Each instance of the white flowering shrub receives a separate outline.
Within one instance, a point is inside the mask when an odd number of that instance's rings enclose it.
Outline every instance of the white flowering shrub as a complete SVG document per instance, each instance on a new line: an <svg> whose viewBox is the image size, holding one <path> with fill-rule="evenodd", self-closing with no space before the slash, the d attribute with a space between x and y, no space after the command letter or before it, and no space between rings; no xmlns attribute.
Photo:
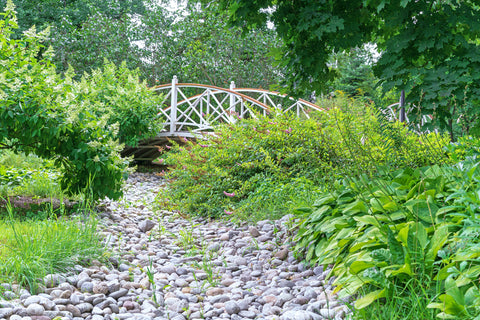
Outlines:
<svg viewBox="0 0 480 320"><path fill-rule="evenodd" d="M135 72L131 72L123 66L118 69L109 63L94 75L87 75L79 82L72 79L73 70L68 71L62 79L51 62L53 55L52 49L43 47L42 42L48 34L48 30L39 33L33 28L25 32L22 39L11 39L12 32L17 26L13 4L9 1L4 13L0 14L0 148L34 153L43 158L53 158L63 174L61 187L69 194L86 193L94 199L106 197L115 198L121 197L121 186L128 172L128 160L120 157L119 153L123 147L118 140L134 145L141 139L156 134L156 128L152 120L156 117L155 102L159 99L140 82ZM134 117L136 110L143 111L137 117L142 118L143 123ZM133 117L129 122L121 119L121 115Z"/></svg>
<svg viewBox="0 0 480 320"><path fill-rule="evenodd" d="M155 136L162 128L162 122L157 118L163 97L149 90L145 81L139 81L139 70L129 70L124 62L118 67L113 63L106 60L103 67L94 71L90 74L85 73L80 81L74 83L74 90L77 101L81 101L82 107L87 108L98 117L103 117L108 128L114 132L121 142L129 146L135 146L141 141Z"/></svg>

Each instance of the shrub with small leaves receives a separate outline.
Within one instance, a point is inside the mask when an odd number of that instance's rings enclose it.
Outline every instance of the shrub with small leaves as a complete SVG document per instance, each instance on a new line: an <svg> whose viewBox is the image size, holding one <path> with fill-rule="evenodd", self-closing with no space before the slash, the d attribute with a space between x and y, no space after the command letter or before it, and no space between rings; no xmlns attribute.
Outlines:
<svg viewBox="0 0 480 320"><path fill-rule="evenodd" d="M220 216L231 213L244 213L245 217L251 216L261 203L270 202L273 206L278 205L273 211L279 212L287 207L286 198L293 196L292 191L297 191L297 196L301 198L319 190L318 183L329 173L328 154L320 142L321 138L317 135L318 125L315 121L297 119L289 115L278 115L271 117L263 117L259 115L257 119L243 120L231 125L220 125L216 127L214 135L207 135L196 141L191 140L183 145L175 144L169 152L165 154L165 163L172 165L169 176L172 180L162 198L168 198L185 212L210 216ZM282 198L275 205L271 200L282 194ZM283 204L279 202L285 200Z"/></svg>
<svg viewBox="0 0 480 320"><path fill-rule="evenodd" d="M292 114L272 114L268 116L258 116L254 119L242 119L234 124L216 126L214 134L195 141L190 141L184 145L177 145L163 156L164 163L172 166L169 175L172 181L161 196L187 213L211 216L220 216L226 213L243 213L242 217L251 217L256 214L263 218L261 212L276 212L276 216L282 215L295 205L311 203L316 193L332 186L336 180L346 176L354 176L365 173L371 175L378 174L378 167L396 168L404 166L418 167L434 162L444 161L445 155L442 148L449 138L434 134L420 136L397 124L385 123L379 120L371 107L355 100L344 100L325 111L312 114L312 119L301 119Z"/></svg>

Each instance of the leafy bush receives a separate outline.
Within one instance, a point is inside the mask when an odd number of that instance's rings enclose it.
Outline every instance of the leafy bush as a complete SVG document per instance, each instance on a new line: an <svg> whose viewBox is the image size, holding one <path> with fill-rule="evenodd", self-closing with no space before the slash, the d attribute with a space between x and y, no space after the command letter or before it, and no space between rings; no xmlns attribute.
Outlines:
<svg viewBox="0 0 480 320"><path fill-rule="evenodd" d="M117 142L118 138L125 142L135 144L138 140L156 133L157 127L153 125L156 115L154 103L159 99L140 82L136 72L130 72L123 65L118 69L108 63L103 71L98 70L91 76L85 75L83 80L78 83L72 80L72 69L61 79L51 62L53 54L51 48L45 49L41 43L48 34L48 30L36 34L35 27L26 32L24 38L17 40L9 38L17 25L13 4L9 1L5 13L0 13L4 17L0 22L0 40L3 44L0 48L0 99L4 102L0 106L0 148L28 153L34 153L43 158L54 159L56 164L62 171L61 187L70 195L86 191L95 199L107 196L117 199L121 194L121 186L128 169L128 161L120 157L119 152L123 147Z"/></svg>
<svg viewBox="0 0 480 320"><path fill-rule="evenodd" d="M480 187L480 163L475 156L454 165L436 166L419 169L400 169L381 179L371 179L364 177L357 179L348 179L336 184L334 190L325 193L316 201L314 211L299 224L296 248L297 252L305 253L305 258L312 263L325 264L334 264L332 275L336 277L334 282L341 298L361 292L366 294L355 302L355 307L361 309L381 298L391 299L399 288L407 287L413 279L422 285L423 289L430 292L430 297L438 297L439 301L430 303L428 307L440 309L439 318L469 318L480 313L480 293L477 280L480 273L480 240L478 230L480 209L478 191ZM419 293L405 292L405 296Z"/></svg>
<svg viewBox="0 0 480 320"><path fill-rule="evenodd" d="M310 203L316 193L327 188L343 176L354 176L362 173L377 174L379 164L392 167L421 166L436 161L432 155L437 155L439 160L446 158L445 153L437 150L447 143L448 138L433 134L420 136L397 124L382 123L369 106L361 104L354 100L341 100L327 111L314 115L315 119L300 119L292 115L276 114L268 117L258 116L254 119L244 119L233 125L221 125L215 128L215 135L206 137L196 142L190 141L184 145L177 145L164 156L165 163L172 166L169 176L173 181L161 196L188 213L217 216L232 212L249 218L259 210L277 212L276 216L283 214L296 203Z"/></svg>
<svg viewBox="0 0 480 320"><path fill-rule="evenodd" d="M300 198L318 190L317 186L312 181L320 182L328 172L327 154L319 140L317 122L310 120L300 120L287 115L277 115L272 118L259 116L258 119L243 120L233 125L221 125L215 128L215 135L206 135L204 140L189 141L184 145L176 145L165 155L166 163L172 165L169 176L172 180L164 196L188 213L212 216L220 216L234 211L238 216L242 213L247 217L266 201L277 202L276 208L270 208L274 213L288 207L286 196L291 198L291 193L294 189Z"/></svg>
<svg viewBox="0 0 480 320"><path fill-rule="evenodd" d="M152 92L148 89L145 81L140 81L139 76L139 70L129 70L124 61L118 68L111 62L105 60L103 68L98 69L89 74L85 73L80 81L73 84L73 92L77 97L77 101L83 105L93 114L98 117L107 117L106 127L110 128L114 126L118 126L118 138L120 142L130 146L136 146L139 141L155 136L162 129L162 123L157 115L161 106L162 96Z"/></svg>
<svg viewBox="0 0 480 320"><path fill-rule="evenodd" d="M332 99L326 99L319 101L329 111L324 113L317 113L318 120L321 124L321 132L325 141L329 141L332 148L331 154L336 155L337 168L344 170L347 176L363 173L373 174L377 172L379 166L386 166L390 169L396 169L404 167L418 167L448 161L444 148L449 142L448 136L434 133L422 134L417 133L405 124L398 122L389 122L370 105L354 99L346 97L338 91L338 98Z"/></svg>

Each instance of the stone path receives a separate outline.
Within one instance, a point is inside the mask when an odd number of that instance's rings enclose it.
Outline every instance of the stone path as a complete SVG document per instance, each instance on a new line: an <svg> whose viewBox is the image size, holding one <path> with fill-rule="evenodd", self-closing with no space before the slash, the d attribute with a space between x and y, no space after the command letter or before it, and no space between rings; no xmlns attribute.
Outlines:
<svg viewBox="0 0 480 320"><path fill-rule="evenodd" d="M348 309L336 300L330 284L324 280L328 272L321 267L309 268L297 261L289 250L288 237L290 216L277 221L262 221L254 226L237 227L231 223L213 222L198 218L190 219L168 212L153 210L151 204L163 180L155 175L136 173L129 178L124 198L120 201L104 201L101 205L102 210L101 217L102 233L115 254L109 259L114 268L105 266L97 262L89 268L76 267L76 272L68 275L49 275L44 280L45 285L44 292L33 296L27 290L22 290L19 295L9 291L11 286L4 284L12 300L0 300L0 320L66 320L163 319L185 320L190 319L270 319L297 320L344 319Z"/></svg>

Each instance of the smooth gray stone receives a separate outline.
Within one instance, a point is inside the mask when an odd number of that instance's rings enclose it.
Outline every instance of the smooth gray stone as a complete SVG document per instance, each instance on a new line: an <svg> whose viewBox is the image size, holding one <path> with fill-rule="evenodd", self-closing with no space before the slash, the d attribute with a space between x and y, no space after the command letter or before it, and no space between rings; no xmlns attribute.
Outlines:
<svg viewBox="0 0 480 320"><path fill-rule="evenodd" d="M241 310L237 303L234 301L229 301L225 302L225 310L228 314L232 315L234 314L238 314Z"/></svg>
<svg viewBox="0 0 480 320"><path fill-rule="evenodd" d="M93 290L94 286L92 282L90 282L86 281L88 282L83 282L80 289L82 291L80 292L89 293L93 293Z"/></svg>
<svg viewBox="0 0 480 320"><path fill-rule="evenodd" d="M128 293L128 289L123 288L119 290L110 294L109 297L111 297L115 299L117 299L124 296Z"/></svg>
<svg viewBox="0 0 480 320"><path fill-rule="evenodd" d="M0 318L7 318L13 314L14 308L0 308Z"/></svg>
<svg viewBox="0 0 480 320"><path fill-rule="evenodd" d="M149 231L155 227L155 223L151 220L147 219L140 222L139 227L140 230L145 233Z"/></svg>
<svg viewBox="0 0 480 320"><path fill-rule="evenodd" d="M240 311L238 315L244 318L247 318L252 319L256 317L257 313L252 311L247 310L244 310Z"/></svg>
<svg viewBox="0 0 480 320"><path fill-rule="evenodd" d="M75 306L80 310L81 314L89 312L93 310L93 305L85 302L86 303L81 303Z"/></svg>
<svg viewBox="0 0 480 320"><path fill-rule="evenodd" d="M45 312L45 308L41 305L36 303L33 303L29 305L26 310L27 314L31 316L41 316Z"/></svg>

